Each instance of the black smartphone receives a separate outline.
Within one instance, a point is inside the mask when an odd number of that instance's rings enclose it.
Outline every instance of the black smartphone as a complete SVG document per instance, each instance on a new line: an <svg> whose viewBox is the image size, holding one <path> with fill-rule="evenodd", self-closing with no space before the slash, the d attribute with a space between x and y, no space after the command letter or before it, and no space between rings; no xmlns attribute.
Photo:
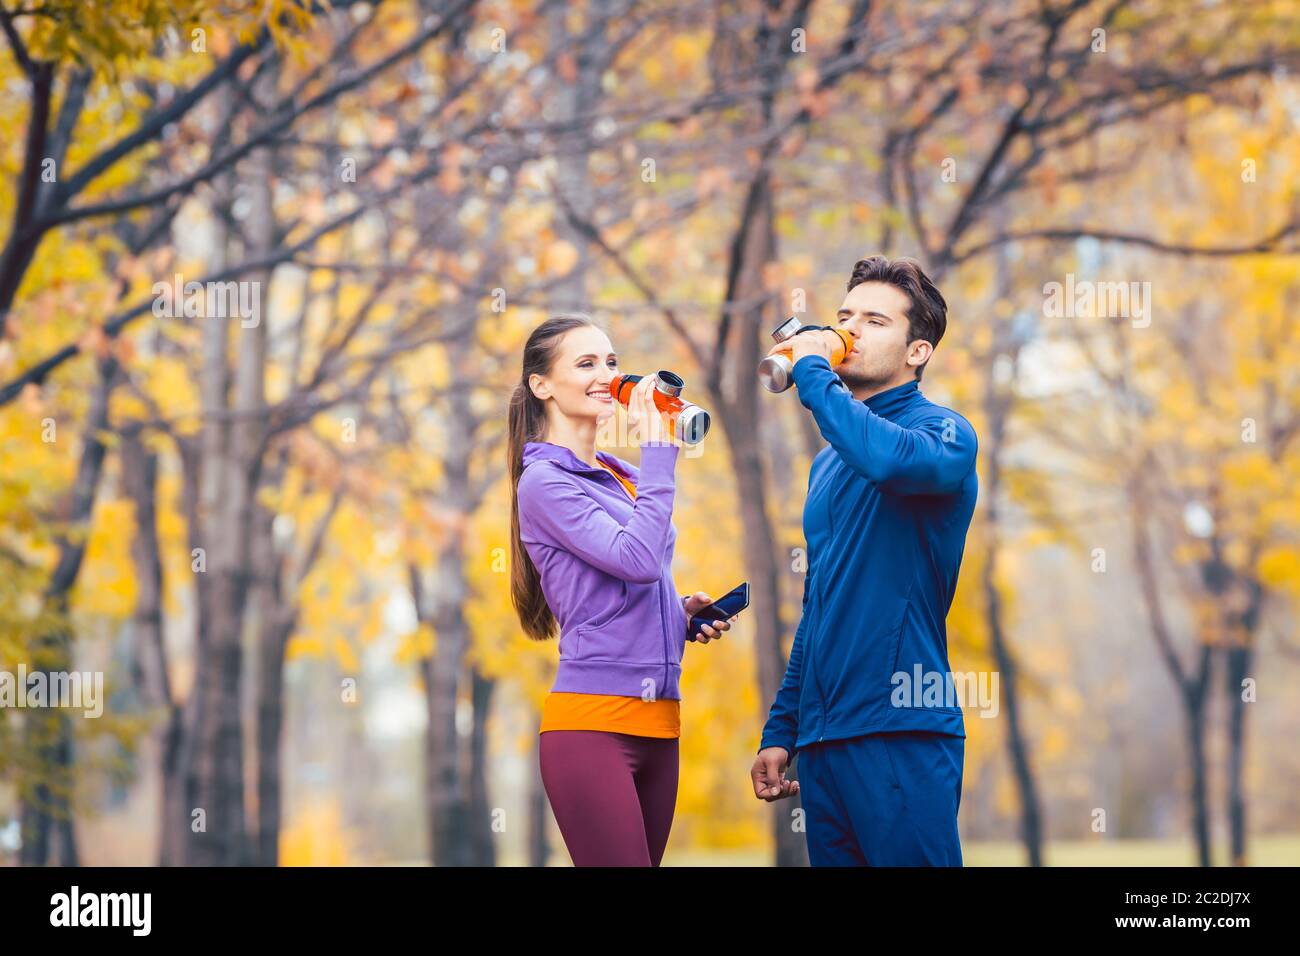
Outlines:
<svg viewBox="0 0 1300 956"><path fill-rule="evenodd" d="M717 600L696 612L691 618L688 633L688 639L693 640L699 635L701 625L724 621L737 614L749 606L749 585L747 581L737 586Z"/></svg>

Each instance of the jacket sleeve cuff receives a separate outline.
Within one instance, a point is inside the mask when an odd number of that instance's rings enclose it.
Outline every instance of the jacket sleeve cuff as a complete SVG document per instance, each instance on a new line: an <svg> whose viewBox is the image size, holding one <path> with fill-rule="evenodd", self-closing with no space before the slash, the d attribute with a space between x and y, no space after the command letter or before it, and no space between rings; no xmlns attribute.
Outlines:
<svg viewBox="0 0 1300 956"><path fill-rule="evenodd" d="M771 736L765 735L761 740L758 752L771 747L779 747L786 750L789 759L793 759L795 752L795 742L794 738L783 735L772 734Z"/></svg>
<svg viewBox="0 0 1300 956"><path fill-rule="evenodd" d="M675 444L667 442L663 443L647 443L641 446L641 453L640 472L660 472L667 474L672 472L678 457L679 447Z"/></svg>
<svg viewBox="0 0 1300 956"><path fill-rule="evenodd" d="M832 371L830 364L824 356L817 354L810 354L802 357L794 364L791 374L797 387L800 383L800 372L806 378L811 369L819 367L827 371Z"/></svg>
<svg viewBox="0 0 1300 956"><path fill-rule="evenodd" d="M791 375L798 392L798 398L801 404L816 414L824 413L828 397L842 391L845 397L852 397L849 389L833 370L824 356L818 355L806 355L799 359L792 369Z"/></svg>

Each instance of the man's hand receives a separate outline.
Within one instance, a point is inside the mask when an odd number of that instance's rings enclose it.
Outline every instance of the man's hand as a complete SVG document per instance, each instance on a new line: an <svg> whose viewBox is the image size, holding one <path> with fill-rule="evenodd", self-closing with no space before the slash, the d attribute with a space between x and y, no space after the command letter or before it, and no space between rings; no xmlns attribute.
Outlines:
<svg viewBox="0 0 1300 956"><path fill-rule="evenodd" d="M712 639L722 637L721 632L728 630L738 617L734 615L725 621L701 624L701 634L695 638L695 642L706 644ZM690 618L699 611L714 601L706 592L697 592L692 595L686 596L683 605L688 619L687 626L689 636Z"/></svg>
<svg viewBox="0 0 1300 956"><path fill-rule="evenodd" d="M799 782L785 779L790 754L782 747L768 747L759 752L751 770L751 774L756 798L771 802L789 797L799 792Z"/></svg>
<svg viewBox="0 0 1300 956"><path fill-rule="evenodd" d="M840 340L836 333L828 329L814 329L799 333L790 339L773 347L766 355L770 356L785 351L790 350L792 364L797 363L799 359L808 355L822 355L830 364L835 346Z"/></svg>

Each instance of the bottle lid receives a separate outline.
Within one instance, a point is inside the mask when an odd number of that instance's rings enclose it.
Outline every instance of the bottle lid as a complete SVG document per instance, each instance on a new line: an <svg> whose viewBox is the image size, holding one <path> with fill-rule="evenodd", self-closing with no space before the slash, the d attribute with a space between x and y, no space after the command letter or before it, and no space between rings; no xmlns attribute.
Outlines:
<svg viewBox="0 0 1300 956"><path fill-rule="evenodd" d="M792 316L787 319L771 333L771 338L778 343L784 342L798 333L803 325L797 317Z"/></svg>
<svg viewBox="0 0 1300 956"><path fill-rule="evenodd" d="M659 370L655 376L655 389L671 397L678 397L684 387L684 381L676 374L667 370Z"/></svg>
<svg viewBox="0 0 1300 956"><path fill-rule="evenodd" d="M689 405L682 412L677 421L677 436L685 445L695 445L702 441L708 432L711 421L709 413L699 406Z"/></svg>

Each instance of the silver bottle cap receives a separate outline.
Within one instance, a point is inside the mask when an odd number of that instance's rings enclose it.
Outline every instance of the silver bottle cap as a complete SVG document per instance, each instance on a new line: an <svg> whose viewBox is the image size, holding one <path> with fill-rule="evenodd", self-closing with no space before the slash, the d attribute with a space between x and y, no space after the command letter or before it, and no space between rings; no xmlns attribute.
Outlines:
<svg viewBox="0 0 1300 956"><path fill-rule="evenodd" d="M786 320L771 333L772 338L776 343L781 343L791 338L798 333L803 324L797 317L792 316Z"/></svg>
<svg viewBox="0 0 1300 956"><path fill-rule="evenodd" d="M684 387L684 381L676 374L667 370L660 370L655 375L655 388L662 393L674 398L679 396Z"/></svg>
<svg viewBox="0 0 1300 956"><path fill-rule="evenodd" d="M702 441L708 432L711 422L710 414L700 406L688 405L677 418L676 427L676 433L679 440L688 445L695 445Z"/></svg>

